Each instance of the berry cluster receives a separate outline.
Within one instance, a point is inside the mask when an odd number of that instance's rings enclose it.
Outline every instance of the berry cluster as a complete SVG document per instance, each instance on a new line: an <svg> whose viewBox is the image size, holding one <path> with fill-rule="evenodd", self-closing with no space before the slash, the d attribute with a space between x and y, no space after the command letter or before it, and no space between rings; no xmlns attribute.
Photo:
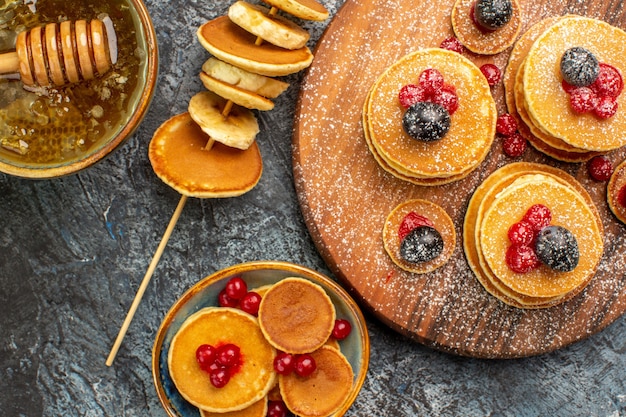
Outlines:
<svg viewBox="0 0 626 417"><path fill-rule="evenodd" d="M539 267L543 263L554 270L565 272L573 270L578 265L579 253L576 238L571 232L563 227L550 225L552 218L551 209L541 204L535 204L528 209L521 220L513 224L509 229L507 235L511 244L506 252L505 259L507 265L514 273L527 273Z"/></svg>
<svg viewBox="0 0 626 417"><path fill-rule="evenodd" d="M281 375L287 375L294 372L301 377L306 377L312 374L316 369L316 363L313 357L309 354L297 354L297 355L284 352L279 352L276 356L273 363L274 370Z"/></svg>
<svg viewBox="0 0 626 417"><path fill-rule="evenodd" d="M398 235L401 242L400 247L400 255L406 261L412 263L420 263L430 261L438 257L443 250L444 244L442 236L435 228L432 222L426 217L413 212L409 212L403 219L399 227Z"/></svg>
<svg viewBox="0 0 626 417"><path fill-rule="evenodd" d="M619 71L614 67L606 63L599 62L592 52L580 47L574 47L566 50L561 59L560 66L561 74L563 78L562 85L563 90L569 95L570 106L574 112L579 114L592 113L602 119L610 118L616 114L618 107L617 99L623 90L623 80Z"/></svg>
<svg viewBox="0 0 626 417"><path fill-rule="evenodd" d="M225 287L218 295L218 304L222 307L227 307L238 308L245 312L254 316L257 316L261 300L261 296L257 293L252 291L248 291L246 282L240 277L232 277L227 283Z"/></svg>
<svg viewBox="0 0 626 417"><path fill-rule="evenodd" d="M200 345L196 350L196 360L202 370L209 373L210 381L213 386L217 388L222 388L228 383L233 375L239 371L242 362L240 348L232 343L228 343L217 347L207 344Z"/></svg>
<svg viewBox="0 0 626 417"><path fill-rule="evenodd" d="M518 125L516 119L510 114L506 113L499 116L496 123L496 132L504 137L503 144L503 149L505 154L510 157L519 157L524 153L527 147L527 141L518 131Z"/></svg>

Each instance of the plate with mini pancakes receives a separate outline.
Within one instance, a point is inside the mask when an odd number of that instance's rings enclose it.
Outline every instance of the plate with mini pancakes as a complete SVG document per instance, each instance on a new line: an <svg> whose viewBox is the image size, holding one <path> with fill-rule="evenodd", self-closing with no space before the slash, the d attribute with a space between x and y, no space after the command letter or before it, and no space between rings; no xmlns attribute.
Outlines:
<svg viewBox="0 0 626 417"><path fill-rule="evenodd" d="M626 227L619 215L626 132L621 126L626 109L625 94L617 96L618 112L604 120L594 114L572 115L558 70L558 60L569 47L580 46L594 51L598 60L626 75L626 67L615 58L622 53L626 14L596 1L579 6L521 0L514 2L508 29L477 30L472 19L483 19L469 1L347 1L333 18L317 46L314 59L303 80L294 126L293 159L295 185L305 222L320 253L331 270L363 306L389 327L420 343L449 353L482 358L515 358L543 354L570 345L602 330L626 311ZM509 157L503 150L504 136L496 132L496 118L509 112L518 123L518 132L529 144L521 156ZM507 235L509 227L533 216L538 206L549 213L522 246L532 246L531 254L515 246ZM609 181L597 181L589 175L588 160L601 154L622 170ZM476 71L485 64L493 64L501 70L502 79L491 87ZM458 56L440 47L454 35L468 45ZM419 122L426 120L438 136L423 135ZM566 255L556 254L557 239L567 245ZM418 99L405 107L407 90ZM430 267L407 267L407 259ZM439 84L438 96L426 89Z"/></svg>

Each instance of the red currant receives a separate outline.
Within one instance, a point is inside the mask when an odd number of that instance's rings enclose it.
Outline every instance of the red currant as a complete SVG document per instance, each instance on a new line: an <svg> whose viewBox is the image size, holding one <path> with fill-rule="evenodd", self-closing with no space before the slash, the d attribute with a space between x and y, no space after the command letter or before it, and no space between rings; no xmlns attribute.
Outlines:
<svg viewBox="0 0 626 417"><path fill-rule="evenodd" d="M455 113L459 106L459 102L458 97L452 88L446 88L445 84L441 91L432 98L432 102L433 102L442 106L447 110L450 115Z"/></svg>
<svg viewBox="0 0 626 417"><path fill-rule="evenodd" d="M350 334L352 329L351 325L349 321L345 319L336 319L332 332L333 338L337 340L342 340L346 338Z"/></svg>
<svg viewBox="0 0 626 417"><path fill-rule="evenodd" d="M228 384L230 380L230 372L224 367L220 367L211 371L209 375L210 381L213 386L217 388L221 388Z"/></svg>
<svg viewBox="0 0 626 417"><path fill-rule="evenodd" d="M297 356L295 362L294 370L297 375L302 377L306 377L312 374L316 369L316 363L313 357L309 354L303 354Z"/></svg>
<svg viewBox="0 0 626 417"><path fill-rule="evenodd" d="M403 219L399 227L398 235L401 242L411 231L420 226L427 226L434 227L434 224L426 217L417 213L412 211L407 214Z"/></svg>
<svg viewBox="0 0 626 417"><path fill-rule="evenodd" d="M626 185L625 185L621 187L618 193L617 200L617 201L621 206L626 207Z"/></svg>
<svg viewBox="0 0 626 417"><path fill-rule="evenodd" d="M286 417L289 415L289 411L284 402L279 400L269 401L267 410L266 417Z"/></svg>
<svg viewBox="0 0 626 417"><path fill-rule="evenodd" d="M240 359L241 355L239 347L231 343L228 343L217 348L216 356L215 361L220 364L226 367L233 367L239 364Z"/></svg>
<svg viewBox="0 0 626 417"><path fill-rule="evenodd" d="M429 68L421 72L419 79L419 83L425 90L426 94L433 95L438 94L442 89L444 82L443 76L439 70L433 68Z"/></svg>
<svg viewBox="0 0 626 417"><path fill-rule="evenodd" d="M518 157L522 155L525 151L527 147L527 141L522 135L517 132L511 135L504 138L503 143L503 150L506 155L510 157Z"/></svg>
<svg viewBox="0 0 626 417"><path fill-rule="evenodd" d="M399 100L401 105L405 108L407 108L414 104L418 102L425 101L427 96L424 87L414 84L407 84L402 87L399 93Z"/></svg>
<svg viewBox="0 0 626 417"><path fill-rule="evenodd" d="M239 302L239 308L243 311L257 317L259 308L262 298L258 293L251 291L246 294Z"/></svg>
<svg viewBox="0 0 626 417"><path fill-rule="evenodd" d="M613 172L613 166L611 162L607 157L602 155L594 156L587 164L589 174L594 180L601 181L607 181L611 176Z"/></svg>
<svg viewBox="0 0 626 417"><path fill-rule="evenodd" d="M550 224L552 217L551 212L549 208L542 204L536 204L531 206L523 216L523 220L531 225L535 231L538 231Z"/></svg>
<svg viewBox="0 0 626 417"><path fill-rule="evenodd" d="M623 89L623 83L622 76L616 68L606 63L600 63L600 70L598 76L591 87L599 96L609 96L615 98L619 96Z"/></svg>
<svg viewBox="0 0 626 417"><path fill-rule="evenodd" d="M216 356L216 348L208 344L201 344L196 350L196 360L200 367L205 371L209 369L210 365L214 363Z"/></svg>
<svg viewBox="0 0 626 417"><path fill-rule="evenodd" d="M517 121L514 116L508 113L500 115L497 119L496 128L496 132L504 136L509 136L514 134L518 130L518 126Z"/></svg>
<svg viewBox="0 0 626 417"><path fill-rule="evenodd" d="M500 69L496 65L488 63L481 66L480 70L483 74L487 80L487 81L490 86L494 86L500 82L502 75Z"/></svg>
<svg viewBox="0 0 626 417"><path fill-rule="evenodd" d="M240 300L247 292L247 285L245 281L240 277L232 277L227 283L225 289L227 295L231 298L236 300Z"/></svg>
<svg viewBox="0 0 626 417"><path fill-rule="evenodd" d="M238 300L231 298L227 295L226 291L224 288L218 295L218 305L221 307L236 307L238 304Z"/></svg>
<svg viewBox="0 0 626 417"><path fill-rule="evenodd" d="M285 375L289 374L294 371L295 363L294 356L288 353L280 352L276 356L273 362L273 366L275 371L279 374Z"/></svg>
<svg viewBox="0 0 626 417"><path fill-rule="evenodd" d="M443 40L441 44L440 43L440 48L448 50L462 54L464 53L465 49L461 42L456 37L452 36Z"/></svg>
<svg viewBox="0 0 626 417"><path fill-rule="evenodd" d="M597 101L595 106L593 110L595 115L603 119L607 119L615 115L618 108L618 104L617 99L611 96L605 95L600 97Z"/></svg>
<svg viewBox="0 0 626 417"><path fill-rule="evenodd" d="M576 87L570 94L570 105L573 111L580 114L589 112L595 109L598 98L596 94L591 88L587 87Z"/></svg>
<svg viewBox="0 0 626 417"><path fill-rule="evenodd" d="M533 241L535 237L535 233L532 226L528 223L523 220L513 224L508 231L508 237L510 241L513 245L520 246L530 246Z"/></svg>
<svg viewBox="0 0 626 417"><path fill-rule="evenodd" d="M506 263L513 272L520 273L526 273L536 268L541 264L534 250L528 246L511 245L506 252Z"/></svg>

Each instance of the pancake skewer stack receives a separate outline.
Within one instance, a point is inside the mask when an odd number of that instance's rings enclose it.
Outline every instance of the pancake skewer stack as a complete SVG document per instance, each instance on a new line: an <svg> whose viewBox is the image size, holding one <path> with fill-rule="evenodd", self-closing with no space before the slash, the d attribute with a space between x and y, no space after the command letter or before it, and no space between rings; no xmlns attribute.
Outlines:
<svg viewBox="0 0 626 417"><path fill-rule="evenodd" d="M222 198L242 195L256 186L262 173L262 160L255 138L259 131L258 123L252 110L269 111L275 106L271 99L278 97L289 85L272 77L289 75L306 68L311 64L313 56L306 44L310 37L306 31L287 19L277 15L278 9L301 19L322 21L328 17L328 11L314 0L263 0L271 5L271 10L239 0L230 6L228 16L221 16L202 25L197 31L198 40L212 56L203 64L200 78L207 90L196 94L190 100L187 112L174 116L162 124L155 132L149 146L149 157L155 174L164 182L180 193L181 197L142 281L106 361L107 366L111 366L129 326L188 198Z"/></svg>

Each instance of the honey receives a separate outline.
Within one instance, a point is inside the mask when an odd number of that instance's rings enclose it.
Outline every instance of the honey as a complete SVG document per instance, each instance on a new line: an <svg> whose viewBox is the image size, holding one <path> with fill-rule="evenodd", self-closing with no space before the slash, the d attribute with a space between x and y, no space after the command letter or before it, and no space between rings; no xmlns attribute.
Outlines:
<svg viewBox="0 0 626 417"><path fill-rule="evenodd" d="M132 6L128 0L111 0L104 2L89 0L0 0L0 53L14 50L16 37L19 32L48 23L59 23L66 20L90 20L107 16L112 20L117 38L117 61L110 70L101 77L61 87L25 87L17 75L0 77L0 160L13 165L57 166L72 162L96 151L110 138L123 128L137 106L141 93L142 82L147 70L147 55L145 46L141 41L141 25L137 17L131 13Z"/></svg>

